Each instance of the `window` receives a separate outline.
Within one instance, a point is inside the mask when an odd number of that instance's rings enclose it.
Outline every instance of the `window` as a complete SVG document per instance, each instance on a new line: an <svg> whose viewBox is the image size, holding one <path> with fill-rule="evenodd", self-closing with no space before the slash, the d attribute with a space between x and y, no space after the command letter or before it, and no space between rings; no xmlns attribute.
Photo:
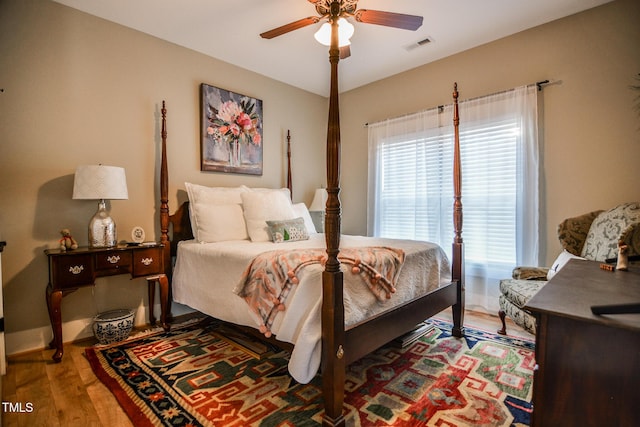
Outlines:
<svg viewBox="0 0 640 427"><path fill-rule="evenodd" d="M537 265L538 247L537 108L536 86L523 88L460 103L460 139L462 174L463 234L467 275L498 278L509 277L511 269L518 264ZM369 233L374 236L426 240L438 243L449 253L453 237L453 183L452 179L453 143L452 105L369 125Z"/></svg>

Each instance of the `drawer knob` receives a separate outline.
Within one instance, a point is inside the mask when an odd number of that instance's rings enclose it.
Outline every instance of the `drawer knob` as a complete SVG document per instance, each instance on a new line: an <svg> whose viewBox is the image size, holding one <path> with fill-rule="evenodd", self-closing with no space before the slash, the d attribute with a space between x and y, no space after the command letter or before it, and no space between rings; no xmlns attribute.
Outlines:
<svg viewBox="0 0 640 427"><path fill-rule="evenodd" d="M71 266L68 271L75 275L77 275L81 273L84 269L83 265L78 265L80 266Z"/></svg>
<svg viewBox="0 0 640 427"><path fill-rule="evenodd" d="M107 256L107 261L112 264L116 264L120 260L120 256L118 255Z"/></svg>
<svg viewBox="0 0 640 427"><path fill-rule="evenodd" d="M148 257L150 258L145 258L141 259L142 264L145 264L143 265L148 266L152 264L153 262L153 258Z"/></svg>

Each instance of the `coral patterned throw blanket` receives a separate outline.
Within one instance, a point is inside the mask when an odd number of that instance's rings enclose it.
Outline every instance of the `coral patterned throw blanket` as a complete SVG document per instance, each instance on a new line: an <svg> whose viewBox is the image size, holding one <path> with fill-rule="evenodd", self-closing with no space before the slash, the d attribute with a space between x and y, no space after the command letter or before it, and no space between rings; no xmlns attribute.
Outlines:
<svg viewBox="0 0 640 427"><path fill-rule="evenodd" d="M265 252L255 257L243 274L235 292L247 302L250 312L256 321L261 332L267 337L271 336L271 327L278 312L286 309L285 303L293 286L299 283L298 276L303 268L314 264L324 266L328 257L325 249L303 249L294 251L286 250ZM342 265L344 273L359 276L366 287L381 301L388 300L395 291L395 284L404 260L404 250L384 247L341 248L338 258Z"/></svg>

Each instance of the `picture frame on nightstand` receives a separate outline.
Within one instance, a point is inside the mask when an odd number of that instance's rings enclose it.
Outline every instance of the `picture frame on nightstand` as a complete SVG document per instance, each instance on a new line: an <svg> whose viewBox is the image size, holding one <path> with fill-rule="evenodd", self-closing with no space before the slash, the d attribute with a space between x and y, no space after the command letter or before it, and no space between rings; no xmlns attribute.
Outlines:
<svg viewBox="0 0 640 427"><path fill-rule="evenodd" d="M143 243L145 239L145 232L143 228L139 226L134 226L131 232L131 236L132 242L139 244Z"/></svg>

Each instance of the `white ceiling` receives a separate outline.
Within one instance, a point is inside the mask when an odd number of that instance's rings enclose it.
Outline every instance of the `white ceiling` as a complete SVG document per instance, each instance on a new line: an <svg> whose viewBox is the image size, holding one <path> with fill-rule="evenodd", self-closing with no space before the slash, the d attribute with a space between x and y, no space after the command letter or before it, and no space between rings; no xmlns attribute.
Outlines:
<svg viewBox="0 0 640 427"><path fill-rule="evenodd" d="M140 31L320 95L328 96L330 71L327 48L316 42L313 35L321 24L315 24L269 40L259 37L260 33L302 18L317 15L314 6L305 0L56 0L60 3ZM340 62L340 92L346 91L398 73L553 20L612 1L605 0L360 0L357 7L423 16L424 23L416 32L354 22L355 33L351 40L351 57ZM429 37L433 42L416 48L416 42Z"/></svg>

